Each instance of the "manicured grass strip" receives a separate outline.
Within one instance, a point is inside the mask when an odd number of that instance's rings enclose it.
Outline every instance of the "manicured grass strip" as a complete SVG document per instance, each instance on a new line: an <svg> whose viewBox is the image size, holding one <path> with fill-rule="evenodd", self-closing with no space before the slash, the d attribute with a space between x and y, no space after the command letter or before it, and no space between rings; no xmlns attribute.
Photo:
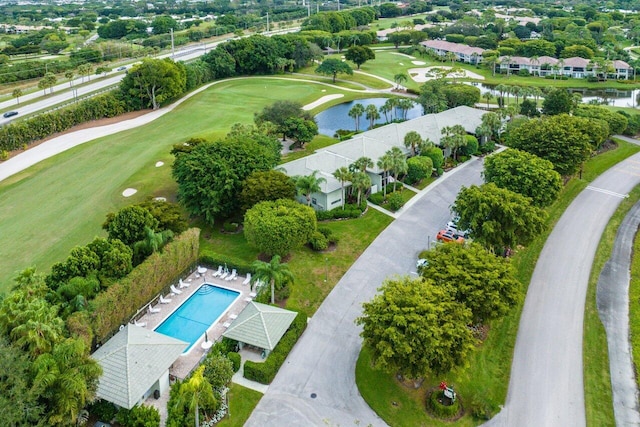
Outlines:
<svg viewBox="0 0 640 427"><path fill-rule="evenodd" d="M522 308L522 303L501 319L491 323L488 337L469 358L467 368L460 368L439 377L429 376L422 386L425 390L438 385L440 381L445 380L454 386L467 410L472 405L486 407L494 416L499 410L499 405L503 404L506 398L513 352ZM391 426L418 425L441 425L436 421L428 420L424 407L417 404L423 402L412 393L397 385L394 376L370 368L367 353L363 350L357 365L356 379L360 392L371 407ZM606 152L590 159L585 165L582 179L574 178L566 185L558 201L548 209L547 231L536 239L527 247L518 251L511 259L517 270L517 278L526 286L529 282L539 255L553 227L576 196L596 177L613 165L640 151L640 147L620 141L617 149ZM608 375L608 360L606 356L606 339L602 345L604 330L600 324L600 330L591 331L592 324L585 317L585 353L593 357L585 358L585 383L589 420L595 420L591 425L607 425L600 420L612 420L610 381ZM392 395L397 402L401 401L397 394L403 395L403 403L410 397L416 404L400 404L399 408L388 410L386 394L393 385L401 392ZM468 412L462 419L448 425L465 426L480 424L484 420L475 420ZM604 355L595 357L598 348L603 348ZM597 343L586 337L591 335L598 337ZM590 312L588 301L586 316Z"/></svg>
<svg viewBox="0 0 640 427"><path fill-rule="evenodd" d="M215 425L217 426L226 427L242 427L249 417L263 395L262 393L242 386L237 384L232 384L228 393L229 406L229 411L226 417Z"/></svg>
<svg viewBox="0 0 640 427"><path fill-rule="evenodd" d="M630 306L629 308L630 312L629 316L631 341L634 366L640 366L640 309L639 305L640 299L640 256L633 256L631 268L631 278L629 294ZM633 250L633 254L640 254L640 234L636 234ZM638 377L636 377L636 381L638 382Z"/></svg>
<svg viewBox="0 0 640 427"><path fill-rule="evenodd" d="M599 317L596 302L597 283L600 274L605 264L610 257L618 228L629 210L640 198L640 187L636 187L629 195L629 198L623 200L605 229L599 243L592 267L586 299L583 343L584 359L585 402L587 422L587 426L614 426L615 422L613 410L607 342L606 333Z"/></svg>
<svg viewBox="0 0 640 427"><path fill-rule="evenodd" d="M142 200L149 196L160 196L175 200L175 185L170 168L173 158L169 153L172 146L193 137L222 138L235 122L253 123L253 113L276 101L285 99L307 104L327 94L342 93L339 89L293 80L250 78L221 82L181 104L177 109L147 125L87 143L48 159L0 183L0 245L3 249L0 259L0 294L11 286L14 273L30 266L36 266L40 272L46 272L53 263L65 259L72 247L89 243L96 235L105 235L101 228L107 213ZM123 198L122 191L129 187L139 190L131 198ZM155 168L156 161L164 161L164 166Z"/></svg>

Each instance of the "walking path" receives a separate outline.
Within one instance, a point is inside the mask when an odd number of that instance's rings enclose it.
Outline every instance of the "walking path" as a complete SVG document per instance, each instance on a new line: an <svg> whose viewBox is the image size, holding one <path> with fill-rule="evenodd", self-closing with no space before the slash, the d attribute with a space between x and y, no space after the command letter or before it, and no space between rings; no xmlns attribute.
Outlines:
<svg viewBox="0 0 640 427"><path fill-rule="evenodd" d="M600 318L605 328L607 336L615 419L617 426L640 426L640 415L638 405L638 392L629 336L629 301L630 267L633 251L633 243L640 224L640 203L636 203L622 222L617 232L611 257L605 265L600 275L597 287L597 305Z"/></svg>

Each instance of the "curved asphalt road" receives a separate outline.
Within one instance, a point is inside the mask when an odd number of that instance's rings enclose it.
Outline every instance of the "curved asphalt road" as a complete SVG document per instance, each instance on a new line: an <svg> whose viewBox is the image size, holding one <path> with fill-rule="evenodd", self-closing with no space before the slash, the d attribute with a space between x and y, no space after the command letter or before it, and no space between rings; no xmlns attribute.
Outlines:
<svg viewBox="0 0 640 427"><path fill-rule="evenodd" d="M434 236L450 218L449 206L455 199L461 186L481 183L482 160L473 160L447 174L434 186L422 191L413 204L405 207L403 213L380 234L345 274L325 300L309 323L308 327L247 422L244 426L334 426L365 425L380 426L386 424L368 406L360 396L355 383L355 364L361 348L360 328L353 322L361 313L361 304L373 297L384 278L394 274L406 275L415 269L416 255L427 247L429 235L434 242Z"/></svg>
<svg viewBox="0 0 640 427"><path fill-rule="evenodd" d="M565 212L550 235L540 255L527 294L518 332L506 404L502 411L486 425L491 426L525 427L586 426L583 377L583 317L587 285L595 252L602 232L624 196L640 182L640 154L636 154L615 166L602 175L577 197Z"/></svg>

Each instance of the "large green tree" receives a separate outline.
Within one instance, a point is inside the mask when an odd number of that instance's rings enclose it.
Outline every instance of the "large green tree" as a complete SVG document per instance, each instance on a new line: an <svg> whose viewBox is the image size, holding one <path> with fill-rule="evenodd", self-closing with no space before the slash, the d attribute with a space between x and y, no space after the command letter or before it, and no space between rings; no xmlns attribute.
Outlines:
<svg viewBox="0 0 640 427"><path fill-rule="evenodd" d="M317 219L313 209L292 200L280 199L281 200L260 202L247 211L244 218L244 234L249 244L268 255L278 255L285 256L292 250L301 246L308 242L317 227Z"/></svg>
<svg viewBox="0 0 640 427"><path fill-rule="evenodd" d="M145 227L149 227L153 230L157 230L159 224L157 219L146 209L137 205L132 205L124 207L115 213L109 213L105 221L101 227L107 231L110 239L116 239L121 241L127 245L131 246L136 242L145 238Z"/></svg>
<svg viewBox="0 0 640 427"><path fill-rule="evenodd" d="M345 54L345 58L355 63L359 71L361 65L365 63L366 61L375 59L375 53L369 48L365 46L357 46L357 45L349 48Z"/></svg>
<svg viewBox="0 0 640 427"><path fill-rule="evenodd" d="M178 197L190 214L204 217L208 223L213 224L216 216L226 217L234 213L240 206L240 194L244 180L252 173L256 171L265 171L274 167L277 161L275 153L270 149L250 139L236 140L228 138L215 142L198 144L191 152L178 154L173 165L173 175L178 184Z"/></svg>
<svg viewBox="0 0 640 427"><path fill-rule="evenodd" d="M296 193L296 189L294 180L282 172L274 170L256 171L250 174L245 180L242 185L242 190L240 194L243 209L246 210L258 203L264 201L272 201L280 199L293 199Z"/></svg>
<svg viewBox="0 0 640 427"><path fill-rule="evenodd" d="M294 101L282 100L274 103L263 108L261 112L255 114L254 121L259 126L266 122L270 122L274 124L284 140L289 136L293 136L296 132L295 125L299 122L291 122L291 119L301 119L306 122L311 120L315 125L315 120L312 114L302 109L302 105ZM314 134L317 134L317 124ZM305 123L305 127L310 126Z"/></svg>
<svg viewBox="0 0 640 427"><path fill-rule="evenodd" d="M430 280L421 277L413 279L408 277L401 277L386 280L376 296L369 302L363 303L363 315L355 321L364 328L361 335L364 339L364 345L372 351L374 365L390 373L398 373L407 378L417 380L423 378L429 374L441 374L463 364L469 352L473 349L474 339L468 326L472 320L472 311L454 299L447 288L437 286Z"/></svg>
<svg viewBox="0 0 640 427"><path fill-rule="evenodd" d="M588 119L563 115L528 120L508 133L506 137L507 146L529 152L552 162L556 171L563 175L570 175L576 172L581 164L588 159L593 149L591 142L592 135L588 132L589 127Z"/></svg>
<svg viewBox="0 0 640 427"><path fill-rule="evenodd" d="M269 283L271 290L271 304L275 304L275 294L276 288L279 290L294 280L293 274L290 270L288 264L281 262L281 257L278 255L274 255L268 263L258 260L254 262L252 266L254 271L251 285L252 287L259 281L263 283Z"/></svg>
<svg viewBox="0 0 640 427"><path fill-rule="evenodd" d="M563 88L556 88L549 92L545 97L542 106L542 112L546 115L556 115L566 113L570 113L573 107L573 101L571 96L567 90Z"/></svg>
<svg viewBox="0 0 640 427"><path fill-rule="evenodd" d="M184 93L186 89L186 70L183 64L173 62L170 58L160 59L156 59L144 58L141 63L133 66L128 72L120 84L120 90L124 98L129 105L135 109L150 108L157 109L164 103L176 98Z"/></svg>
<svg viewBox="0 0 640 427"><path fill-rule="evenodd" d="M337 82L336 81L337 74L345 74L352 75L353 71L351 67L347 64L338 59L330 58L324 60L315 70L316 73L324 75L332 76L333 83Z"/></svg>
<svg viewBox="0 0 640 427"><path fill-rule="evenodd" d="M522 297L521 285L515 277L515 270L509 259L497 256L489 252L477 243L469 243L465 245L455 244L443 244L422 254L421 257L427 260L420 269L421 276L448 290L455 300L463 304L471 310L475 322L483 323L491 319L498 318L506 314Z"/></svg>
<svg viewBox="0 0 640 427"><path fill-rule="evenodd" d="M484 176L485 182L493 182L499 187L507 189L531 198L534 205L541 207L548 206L556 200L562 188L562 180L560 174L554 170L552 163L537 156L517 149L510 149L486 158L484 164Z"/></svg>
<svg viewBox="0 0 640 427"><path fill-rule="evenodd" d="M508 190L500 188L491 182L480 186L462 187L452 207L452 211L459 215L458 228L470 230L473 239L495 253L501 254L505 249L527 244L544 230L545 225L546 213L541 209L532 205L530 198Z"/></svg>

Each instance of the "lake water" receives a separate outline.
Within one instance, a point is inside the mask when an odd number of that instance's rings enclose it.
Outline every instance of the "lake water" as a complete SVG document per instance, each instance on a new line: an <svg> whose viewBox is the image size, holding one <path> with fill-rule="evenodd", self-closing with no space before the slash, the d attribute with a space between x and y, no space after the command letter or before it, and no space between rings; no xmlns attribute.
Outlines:
<svg viewBox="0 0 640 427"><path fill-rule="evenodd" d="M371 104L375 105L378 109L386 102L388 98L369 98L367 99L361 99L346 103L339 104L324 111L315 116L319 129L319 133L325 135L333 137L336 131L341 129L346 130L355 130L355 118L349 117L348 113L356 103L362 104L365 108ZM422 116L422 107L417 103L413 108L408 111L406 117L408 119L413 119ZM359 130L367 130L369 126L369 120L367 120L365 114L360 117L359 126ZM402 110L396 109L393 113L394 118L402 116ZM375 123L380 124L386 123L384 115L381 113L381 118Z"/></svg>
<svg viewBox="0 0 640 427"><path fill-rule="evenodd" d="M594 89L572 88L567 88L568 91L572 93L579 93L582 95L583 103L587 103L592 100L605 101L609 106L624 107L638 107L638 103L636 100L640 93L640 89L621 90L613 89ZM479 88L482 93L489 91L495 95L496 97L498 93L494 90L495 86L472 82L471 84Z"/></svg>

